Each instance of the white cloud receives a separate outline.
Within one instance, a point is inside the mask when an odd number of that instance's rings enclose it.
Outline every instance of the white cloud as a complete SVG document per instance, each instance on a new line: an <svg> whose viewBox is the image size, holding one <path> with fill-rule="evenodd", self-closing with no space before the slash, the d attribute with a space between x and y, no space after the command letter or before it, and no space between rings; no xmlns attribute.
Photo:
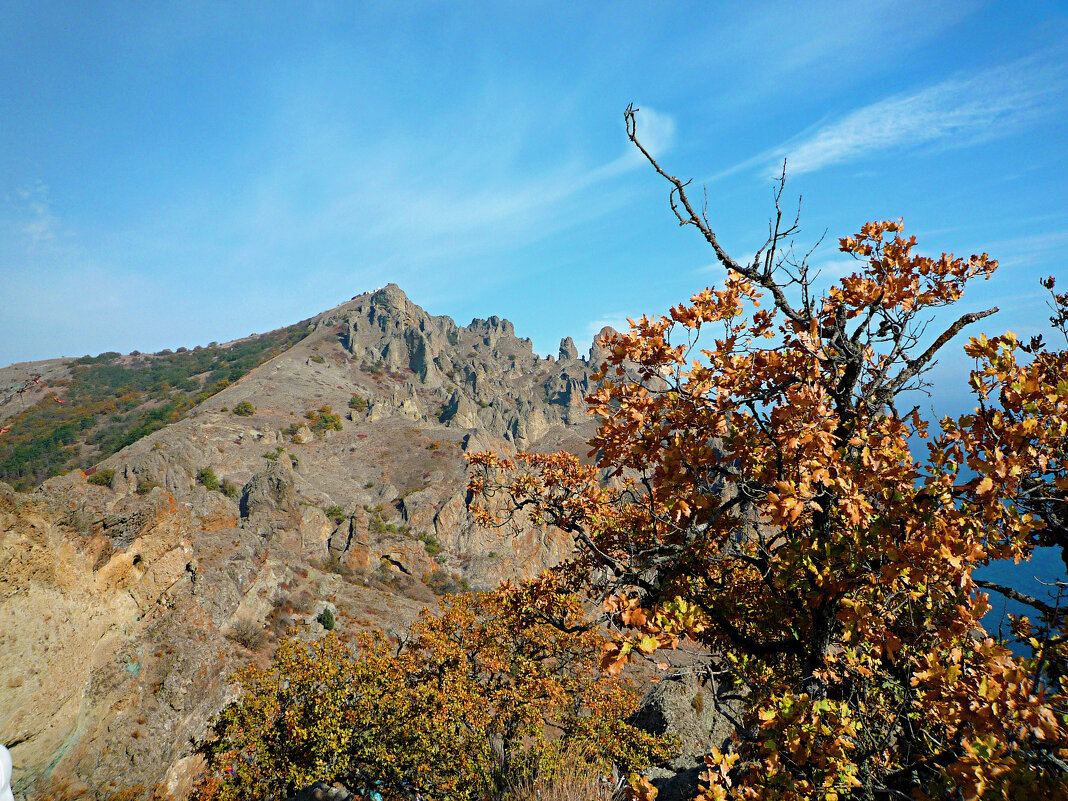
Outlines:
<svg viewBox="0 0 1068 801"><path fill-rule="evenodd" d="M1063 229L1036 234L989 242L982 247L992 257L998 259L1002 267L1012 267L1053 261L1055 257L1060 258L1068 248L1068 231Z"/></svg>
<svg viewBox="0 0 1068 801"><path fill-rule="evenodd" d="M59 228L59 221L51 208L49 186L37 180L33 185L16 190L14 201L14 208L11 212L11 227L27 246L35 248L56 239Z"/></svg>
<svg viewBox="0 0 1068 801"><path fill-rule="evenodd" d="M633 315L629 315L621 311L616 311L607 313L596 319L588 322L585 327L585 341L590 344L604 327L610 327L614 329L618 332L630 332L630 326L628 318L636 319L640 318L641 314Z"/></svg>
<svg viewBox="0 0 1068 801"><path fill-rule="evenodd" d="M928 144L959 148L1006 136L1045 115L1058 110L1066 84L1064 70L1040 65L1036 59L1027 59L964 78L954 78L916 92L898 94L863 107L837 120L802 135L758 159L777 169L785 156L790 174L797 175L818 170L831 165L857 161L874 154Z"/></svg>

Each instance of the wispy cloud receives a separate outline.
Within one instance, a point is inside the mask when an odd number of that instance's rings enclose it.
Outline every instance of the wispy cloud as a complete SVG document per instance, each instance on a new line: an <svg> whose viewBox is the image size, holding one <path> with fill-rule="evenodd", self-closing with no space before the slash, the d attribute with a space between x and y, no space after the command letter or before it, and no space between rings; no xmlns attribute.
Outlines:
<svg viewBox="0 0 1068 801"><path fill-rule="evenodd" d="M628 318L637 319L641 314L631 314L621 311L613 311L605 314L587 323L584 331L586 343L592 343L604 327L611 327L618 332L630 332Z"/></svg>
<svg viewBox="0 0 1068 801"><path fill-rule="evenodd" d="M998 260L1002 268L1026 265L1040 265L1047 263L1053 264L1055 259L1058 263L1068 247L1068 230L1062 229L989 242L983 248Z"/></svg>
<svg viewBox="0 0 1068 801"><path fill-rule="evenodd" d="M292 115L303 119L299 137L279 133L274 154L228 220L227 230L239 230L244 244L240 258L249 264L269 262L277 251L321 248L323 242L335 242L338 254L355 254L348 262L370 265L380 261L395 279L399 251L404 262L426 270L430 264L487 256L504 248L522 246L610 213L622 199L621 193L602 193L597 203L589 202L591 191L644 165L639 152L621 142L618 156L598 162L575 154L530 166L525 160L540 123L524 110L532 103L501 103L481 132L484 144L476 148L449 132L489 115L478 105L432 121L421 136L398 134L368 142L328 113L303 107ZM671 116L645 107L640 114L644 137L660 153L667 152L674 142L675 122ZM189 217L204 215L201 202L189 200Z"/></svg>
<svg viewBox="0 0 1068 801"><path fill-rule="evenodd" d="M9 212L10 226L13 231L28 247L35 248L55 240L59 230L59 220L52 210L49 187L42 182L38 181L16 190L13 197L9 198L12 208Z"/></svg>
<svg viewBox="0 0 1068 801"><path fill-rule="evenodd" d="M840 118L820 122L783 144L734 166L713 178L719 178L758 165L763 169L778 170L785 157L790 175L796 176L835 165L856 162L874 156L925 146L957 149L1008 136L1045 116L1059 111L1063 104L1068 81L1063 66L1049 66L1036 56L965 77L955 77L917 91L897 94L862 107Z"/></svg>
<svg viewBox="0 0 1068 801"><path fill-rule="evenodd" d="M1064 89L1064 76L1026 61L986 71L968 79L951 79L915 93L897 95L862 108L820 129L806 139L783 148L791 173L796 175L814 171L833 164L855 161L874 153L938 142L956 148L1006 136L1054 109L1049 101Z"/></svg>

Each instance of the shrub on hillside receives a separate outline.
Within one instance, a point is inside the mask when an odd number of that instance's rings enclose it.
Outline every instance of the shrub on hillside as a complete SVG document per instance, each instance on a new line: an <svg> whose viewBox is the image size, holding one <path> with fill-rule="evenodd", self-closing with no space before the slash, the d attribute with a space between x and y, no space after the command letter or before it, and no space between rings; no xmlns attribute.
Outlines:
<svg viewBox="0 0 1068 801"><path fill-rule="evenodd" d="M342 431L342 424L341 417L333 412L330 406L324 405L318 409L305 412L304 416L308 421L309 429L319 435L323 434L328 430Z"/></svg>
<svg viewBox="0 0 1068 801"><path fill-rule="evenodd" d="M217 476L211 468L202 468L197 475L197 482L210 491L218 491L222 488Z"/></svg>
<svg viewBox="0 0 1068 801"><path fill-rule="evenodd" d="M242 401L235 405L233 409L233 414L240 416L251 416L255 414L256 410L255 406L251 402L247 401Z"/></svg>
<svg viewBox="0 0 1068 801"><path fill-rule="evenodd" d="M267 640L267 633L259 624L250 620L243 620L238 622L228 636L232 641L236 642L251 651L257 651L265 645Z"/></svg>
<svg viewBox="0 0 1068 801"><path fill-rule="evenodd" d="M318 622L328 631L332 631L335 626L335 618L331 609L328 607L323 609L317 618Z"/></svg>
<svg viewBox="0 0 1068 801"><path fill-rule="evenodd" d="M511 587L490 593L444 599L437 611L424 613L398 648L379 633L358 635L355 650L333 632L312 643L296 635L281 641L270 666L251 665L234 676L243 693L215 720L212 737L202 747L208 767L195 796L200 801L284 797L316 781L342 783L359 796L380 793L384 798L419 797L460 801L503 797L519 776L561 761L568 754L583 754L592 771L611 774L613 764L625 774L672 757L676 742L644 732L625 722L639 698L625 682L595 669L605 639L587 626L583 608L573 595L537 599L524 589ZM539 620L540 612L565 618L579 633L566 633Z"/></svg>
<svg viewBox="0 0 1068 801"><path fill-rule="evenodd" d="M161 486L157 481L146 478L139 478L136 487L136 493L140 495L145 495L151 492L152 490Z"/></svg>
<svg viewBox="0 0 1068 801"><path fill-rule="evenodd" d="M87 483L102 486L110 486L116 471L111 468L100 468L87 478Z"/></svg>

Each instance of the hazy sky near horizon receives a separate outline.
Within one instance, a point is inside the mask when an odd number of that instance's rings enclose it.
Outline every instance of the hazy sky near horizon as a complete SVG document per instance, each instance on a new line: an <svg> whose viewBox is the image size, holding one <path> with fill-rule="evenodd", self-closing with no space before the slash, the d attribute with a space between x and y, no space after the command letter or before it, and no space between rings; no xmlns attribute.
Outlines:
<svg viewBox="0 0 1068 801"><path fill-rule="evenodd" d="M1068 122L1068 4L1051 2L677 3L214 3L67 3L7 2L0 26L0 363L135 349L149 351L222 341L296 322L391 281L430 313L452 315L459 323L495 314L510 319L541 353L555 353L560 337L572 335L583 349L601 326L664 310L723 276L697 232L677 226L667 205L667 188L624 139L623 110L632 101L639 109L640 135L669 171L707 185L709 217L736 258L749 256L766 234L775 172L788 160L788 198L803 194L801 249L828 235L812 258L832 278L845 266L833 243L868 220L902 216L924 252L989 253L1003 262L998 276L964 296L962 311L998 304L1003 312L983 323L986 331L1039 332L1048 316L1037 280L1052 273L1068 285L1065 132ZM944 367L946 380L959 382L962 356Z"/></svg>

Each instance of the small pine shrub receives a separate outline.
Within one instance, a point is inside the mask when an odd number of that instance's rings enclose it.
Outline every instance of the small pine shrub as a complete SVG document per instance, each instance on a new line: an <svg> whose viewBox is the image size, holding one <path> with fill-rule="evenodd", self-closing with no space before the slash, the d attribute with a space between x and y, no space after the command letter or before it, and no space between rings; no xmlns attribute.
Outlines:
<svg viewBox="0 0 1068 801"><path fill-rule="evenodd" d="M242 487L235 482L233 482L227 479L222 481L220 490L227 498L235 498L240 494Z"/></svg>
<svg viewBox="0 0 1068 801"><path fill-rule="evenodd" d="M346 517L345 511L340 505L331 505L324 510L327 517L336 525L341 523Z"/></svg>
<svg viewBox="0 0 1068 801"><path fill-rule="evenodd" d="M233 414L245 417L254 415L256 411L255 405L248 401L240 401L233 409Z"/></svg>
<svg viewBox="0 0 1068 801"><path fill-rule="evenodd" d="M218 491L222 488L219 479L211 468L202 468L197 475L197 482L210 491Z"/></svg>
<svg viewBox="0 0 1068 801"><path fill-rule="evenodd" d="M329 607L323 609L317 619L320 624L328 631L334 630L335 622L334 614Z"/></svg>
<svg viewBox="0 0 1068 801"><path fill-rule="evenodd" d="M101 468L88 477L87 483L100 486L110 486L116 471L111 468Z"/></svg>
<svg viewBox="0 0 1068 801"><path fill-rule="evenodd" d="M368 408L368 403L366 399L357 395L353 395L348 402L348 407L353 410L360 412L364 411Z"/></svg>

